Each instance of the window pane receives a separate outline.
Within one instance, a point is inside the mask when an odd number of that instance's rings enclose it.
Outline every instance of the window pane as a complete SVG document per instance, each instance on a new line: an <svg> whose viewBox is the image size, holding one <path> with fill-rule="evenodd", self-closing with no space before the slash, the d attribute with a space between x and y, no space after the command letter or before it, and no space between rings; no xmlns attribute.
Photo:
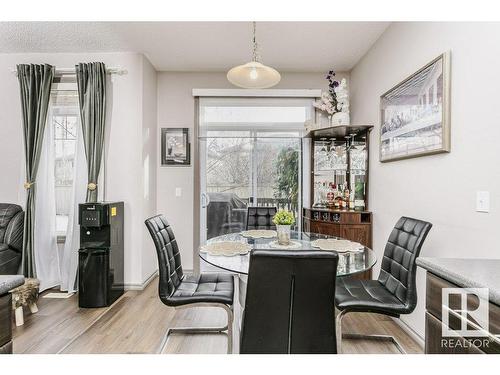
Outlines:
<svg viewBox="0 0 500 375"><path fill-rule="evenodd" d="M256 138L255 147L256 172L257 194L257 205L267 206L269 205L294 211L296 216L298 215L300 188L299 182L300 168L300 140L292 138Z"/></svg>
<svg viewBox="0 0 500 375"><path fill-rule="evenodd" d="M255 131L266 133L266 137L276 137L278 133L286 132L289 136L300 137L304 130L304 122L312 120L314 113L313 100L306 98L201 98L199 115L200 121L200 137L214 136L216 132Z"/></svg>
<svg viewBox="0 0 500 375"><path fill-rule="evenodd" d="M207 220L206 237L211 238L229 232L242 230L246 224L246 206L252 196L250 185L252 169L252 140L248 138L207 138L202 140L202 148L205 152L204 159L205 163L203 167L205 175L206 193L210 201L207 208Z"/></svg>
<svg viewBox="0 0 500 375"><path fill-rule="evenodd" d="M77 126L79 126L79 118L78 95L76 90L72 91L60 91L54 90L51 95L49 123L53 130L54 140L54 153L55 159L54 163L56 206L56 229L58 235L65 235L68 223L68 219L71 203L71 196L73 183L74 167L74 162L76 147Z"/></svg>
<svg viewBox="0 0 500 375"><path fill-rule="evenodd" d="M207 138L207 164L206 168L207 192L212 193L220 192L229 193L234 193L243 199L248 200L250 195L249 188L249 184L251 165L251 159L252 145L251 141L245 138Z"/></svg>

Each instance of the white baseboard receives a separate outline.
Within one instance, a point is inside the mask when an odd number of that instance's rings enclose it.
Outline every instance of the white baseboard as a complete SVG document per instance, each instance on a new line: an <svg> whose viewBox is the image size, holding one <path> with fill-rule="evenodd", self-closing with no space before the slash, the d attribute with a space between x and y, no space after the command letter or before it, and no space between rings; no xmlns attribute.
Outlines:
<svg viewBox="0 0 500 375"><path fill-rule="evenodd" d="M123 288L127 291L128 290L136 290L141 291L145 289L149 284L152 281L158 276L158 270L156 270L142 283L125 283ZM184 273L187 274L193 273L193 271L185 268Z"/></svg>
<svg viewBox="0 0 500 375"><path fill-rule="evenodd" d="M421 348L424 349L425 345L425 340L415 331L406 323L399 318L393 318L391 317L395 323L399 325L408 335L414 339Z"/></svg>
<svg viewBox="0 0 500 375"><path fill-rule="evenodd" d="M158 270L156 270L142 283L125 283L123 288L127 291L128 290L138 290L140 291L145 289L149 284L158 274Z"/></svg>

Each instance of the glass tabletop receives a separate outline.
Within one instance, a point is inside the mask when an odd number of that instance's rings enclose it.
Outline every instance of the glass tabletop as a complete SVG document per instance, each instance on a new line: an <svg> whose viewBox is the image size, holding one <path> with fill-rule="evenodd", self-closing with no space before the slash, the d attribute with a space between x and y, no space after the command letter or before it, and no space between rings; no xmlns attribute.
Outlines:
<svg viewBox="0 0 500 375"><path fill-rule="evenodd" d="M376 264L376 256L373 250L365 247L362 250L354 252L338 253L339 257L339 261L337 271L337 276L345 276L360 273L370 269ZM212 255L208 253L200 252L199 255L201 259L210 264L221 269L244 275L248 274L250 254L230 256L218 255ZM233 241L247 243L252 246L252 250L279 250L270 246L271 242L276 241L276 238L261 238L257 239L247 238L238 233L231 233L209 239L205 244L224 241ZM329 238L336 239L342 238L313 233L291 231L291 237L292 241L300 243L300 247L293 249L286 249L295 251L312 250L320 250L312 246L311 242L317 239L325 239Z"/></svg>

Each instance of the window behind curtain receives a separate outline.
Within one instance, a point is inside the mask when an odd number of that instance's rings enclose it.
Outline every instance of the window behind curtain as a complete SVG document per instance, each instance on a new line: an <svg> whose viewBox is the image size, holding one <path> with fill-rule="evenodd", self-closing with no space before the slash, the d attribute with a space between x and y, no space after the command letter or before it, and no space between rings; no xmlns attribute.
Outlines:
<svg viewBox="0 0 500 375"><path fill-rule="evenodd" d="M74 164L76 148L76 139L79 122L79 114L78 93L76 89L76 85L66 84L67 88L61 89L58 86L51 94L49 121L48 125L52 127L55 160L54 162L56 206L56 227L57 235L62 238L66 233L70 208L74 174Z"/></svg>

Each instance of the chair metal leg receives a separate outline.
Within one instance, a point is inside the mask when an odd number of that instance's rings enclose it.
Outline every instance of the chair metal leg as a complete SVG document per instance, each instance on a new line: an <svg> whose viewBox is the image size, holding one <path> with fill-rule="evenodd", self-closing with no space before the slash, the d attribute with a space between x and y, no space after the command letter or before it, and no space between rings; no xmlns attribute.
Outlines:
<svg viewBox="0 0 500 375"><path fill-rule="evenodd" d="M227 354L233 354L233 327L234 313L232 307L225 311L227 311L227 337L228 341L227 350Z"/></svg>
<svg viewBox="0 0 500 375"><path fill-rule="evenodd" d="M338 311L336 318L336 334L337 350L337 354L342 354L342 319L346 312L345 310L341 311Z"/></svg>
<svg viewBox="0 0 500 375"><path fill-rule="evenodd" d="M342 348L341 343L342 339L363 339L372 340L389 341L393 343L401 354L407 354L402 345L398 342L394 336L388 335L382 335L374 334L370 335L366 334L346 333L342 334L342 317L348 313L345 309L344 311L340 311L337 315L336 320L337 348L338 355L342 353Z"/></svg>
<svg viewBox="0 0 500 375"><path fill-rule="evenodd" d="M233 311L232 307L224 304L202 303L195 303L197 304L184 305L175 308L177 309L181 309L199 307L216 307L223 308L227 314L227 324L222 327L175 327L167 329L167 331L163 339L157 352L158 354L162 353L167 345L168 339L170 335L179 334L207 334L211 333L220 334L227 334L228 338L227 354L232 354L233 338L232 336L233 332Z"/></svg>

